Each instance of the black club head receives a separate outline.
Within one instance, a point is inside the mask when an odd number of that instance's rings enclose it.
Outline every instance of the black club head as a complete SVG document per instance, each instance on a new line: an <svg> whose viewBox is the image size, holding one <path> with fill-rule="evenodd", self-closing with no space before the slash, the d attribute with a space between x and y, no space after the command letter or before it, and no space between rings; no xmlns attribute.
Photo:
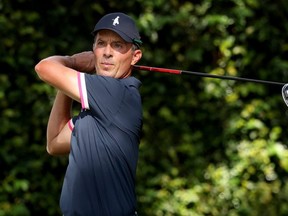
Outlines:
<svg viewBox="0 0 288 216"><path fill-rule="evenodd" d="M286 105L288 106L288 84L285 84L282 88L282 97Z"/></svg>

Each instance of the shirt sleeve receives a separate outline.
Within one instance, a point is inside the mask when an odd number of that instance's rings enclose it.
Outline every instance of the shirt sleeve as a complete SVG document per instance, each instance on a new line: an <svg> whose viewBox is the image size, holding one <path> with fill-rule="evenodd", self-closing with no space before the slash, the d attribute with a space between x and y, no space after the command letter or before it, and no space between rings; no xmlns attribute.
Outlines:
<svg viewBox="0 0 288 216"><path fill-rule="evenodd" d="M103 116L103 115L107 118L110 114L115 114L118 110L125 93L125 86L120 80L115 78L96 75L92 75L78 72L78 85L80 96L81 105L82 109L91 110L97 116Z"/></svg>
<svg viewBox="0 0 288 216"><path fill-rule="evenodd" d="M90 109L89 106L87 92L86 84L85 79L85 74L83 73L78 72L77 77L78 75L78 85L80 97L82 109Z"/></svg>
<svg viewBox="0 0 288 216"><path fill-rule="evenodd" d="M68 123L69 128L72 132L73 131L74 125L73 120L71 118Z"/></svg>
<svg viewBox="0 0 288 216"><path fill-rule="evenodd" d="M69 120L68 125L70 130L73 131L75 124L78 118L78 116L75 116L73 117Z"/></svg>

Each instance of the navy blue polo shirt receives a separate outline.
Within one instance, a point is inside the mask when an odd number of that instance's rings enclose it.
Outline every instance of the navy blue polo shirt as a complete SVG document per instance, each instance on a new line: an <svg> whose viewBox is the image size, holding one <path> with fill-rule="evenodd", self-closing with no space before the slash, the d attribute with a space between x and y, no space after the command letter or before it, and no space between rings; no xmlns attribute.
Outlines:
<svg viewBox="0 0 288 216"><path fill-rule="evenodd" d="M138 158L138 150L142 125L142 109L141 98L139 93L140 81L133 77L122 79L78 73L78 84L81 100L82 112L70 121L72 129L71 148L69 156L69 162L64 180L60 201L60 205L62 212L65 216L79 215L88 216L123 216L134 215L136 210L135 177Z"/></svg>

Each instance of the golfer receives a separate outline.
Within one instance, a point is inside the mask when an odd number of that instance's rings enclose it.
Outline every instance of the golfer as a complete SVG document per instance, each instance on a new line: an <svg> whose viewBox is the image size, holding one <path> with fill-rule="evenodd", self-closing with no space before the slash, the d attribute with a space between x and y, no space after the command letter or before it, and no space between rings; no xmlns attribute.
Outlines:
<svg viewBox="0 0 288 216"><path fill-rule="evenodd" d="M112 13L106 15L99 20L93 31L94 38L93 51L86 51L70 56L53 56L43 59L34 68L41 80L58 89L50 115L47 128L47 152L52 155L64 155L69 154L69 162L63 184L60 200L60 207L64 216L124 216L137 215L136 209L135 178L141 129L142 129L142 107L139 89L141 82L131 75L133 65L137 63L142 57L141 44L139 33L134 21L124 13ZM81 103L82 108L78 116L71 116L71 107L73 101Z"/></svg>

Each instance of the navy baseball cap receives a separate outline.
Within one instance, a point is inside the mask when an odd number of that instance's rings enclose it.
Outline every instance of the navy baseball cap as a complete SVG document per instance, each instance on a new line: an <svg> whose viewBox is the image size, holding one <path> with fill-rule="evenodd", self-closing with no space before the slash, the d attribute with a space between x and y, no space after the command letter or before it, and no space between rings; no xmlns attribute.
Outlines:
<svg viewBox="0 0 288 216"><path fill-rule="evenodd" d="M142 42L140 38L139 32L135 23L133 19L129 16L123 13L117 12L115 13L111 13L104 16L98 21L92 33L94 36L98 33L97 32L104 29L113 31L118 34L121 38L127 42L132 43L138 46L139 48L142 44Z"/></svg>

